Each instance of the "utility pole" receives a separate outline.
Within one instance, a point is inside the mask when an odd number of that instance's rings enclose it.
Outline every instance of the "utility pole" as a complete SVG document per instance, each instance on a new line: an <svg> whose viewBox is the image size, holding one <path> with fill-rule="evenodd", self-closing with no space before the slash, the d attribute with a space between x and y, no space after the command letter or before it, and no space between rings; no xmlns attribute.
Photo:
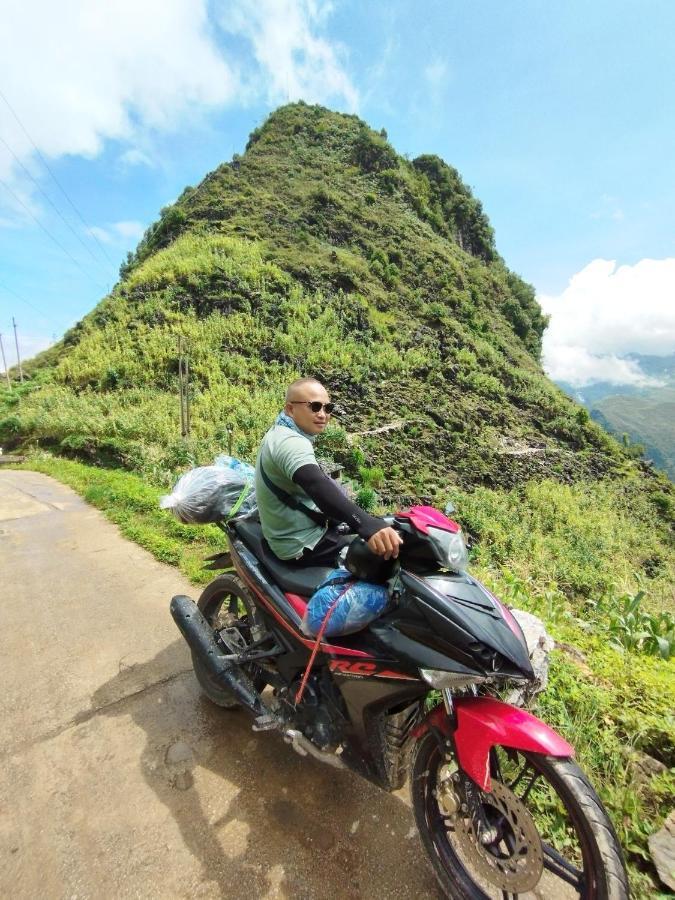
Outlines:
<svg viewBox="0 0 675 900"><path fill-rule="evenodd" d="M21 360L19 352L19 347L17 335L17 329L16 322L13 316L12 320L14 331L16 351L20 377L20 381L22 384L24 380L23 376Z"/></svg>
<svg viewBox="0 0 675 900"><path fill-rule="evenodd" d="M178 342L179 364L178 372L179 376L180 410L181 420L181 434L185 440L190 434L189 386L189 370L187 357L184 353L183 337L179 335Z"/></svg>
<svg viewBox="0 0 675 900"><path fill-rule="evenodd" d="M7 366L5 357L4 348L2 342L2 335L0 332L0 352L2 356L3 366L9 390L11 391L12 387L8 369Z"/></svg>

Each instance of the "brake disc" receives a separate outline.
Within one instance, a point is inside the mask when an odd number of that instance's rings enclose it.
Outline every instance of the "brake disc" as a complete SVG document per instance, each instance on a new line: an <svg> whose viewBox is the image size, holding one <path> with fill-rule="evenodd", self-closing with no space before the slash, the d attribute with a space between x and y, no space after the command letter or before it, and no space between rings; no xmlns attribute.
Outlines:
<svg viewBox="0 0 675 900"><path fill-rule="evenodd" d="M516 893L532 890L538 883L543 871L543 851L539 834L531 814L513 792L500 782L493 780L491 793L478 792L484 816L459 811L451 817L457 844L478 874L502 891Z"/></svg>

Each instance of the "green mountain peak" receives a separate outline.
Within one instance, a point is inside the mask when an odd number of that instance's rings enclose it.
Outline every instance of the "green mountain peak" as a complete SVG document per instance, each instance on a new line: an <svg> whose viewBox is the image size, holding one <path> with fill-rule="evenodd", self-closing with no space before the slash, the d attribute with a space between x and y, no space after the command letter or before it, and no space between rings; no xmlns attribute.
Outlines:
<svg viewBox="0 0 675 900"><path fill-rule="evenodd" d="M531 477L552 477L566 481L618 471L627 463L623 449L544 376L538 359L545 321L531 286L509 270L497 252L489 219L456 170L434 155L408 160L395 153L384 132L373 131L357 117L298 102L277 109L250 137L245 152L219 167L165 208L122 268L120 283L61 342L33 363L33 378L19 409L0 423L0 438L7 446L34 438L43 446L115 460L129 466L171 472L186 454L178 423L178 336L182 337L190 359L194 453L202 460L222 447L225 433L238 454L250 458L281 402L286 382L301 374L322 378L344 410L327 448L354 472L360 456L387 473L384 498L438 497L452 484L512 487Z"/></svg>

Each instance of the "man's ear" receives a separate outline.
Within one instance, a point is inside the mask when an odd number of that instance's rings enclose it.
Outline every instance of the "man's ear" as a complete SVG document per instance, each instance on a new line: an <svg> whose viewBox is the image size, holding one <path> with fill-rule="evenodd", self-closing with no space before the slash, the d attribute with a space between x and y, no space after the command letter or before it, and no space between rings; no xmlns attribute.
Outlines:
<svg viewBox="0 0 675 900"><path fill-rule="evenodd" d="M284 407L284 411L285 413L293 418L293 404L291 403L286 403Z"/></svg>

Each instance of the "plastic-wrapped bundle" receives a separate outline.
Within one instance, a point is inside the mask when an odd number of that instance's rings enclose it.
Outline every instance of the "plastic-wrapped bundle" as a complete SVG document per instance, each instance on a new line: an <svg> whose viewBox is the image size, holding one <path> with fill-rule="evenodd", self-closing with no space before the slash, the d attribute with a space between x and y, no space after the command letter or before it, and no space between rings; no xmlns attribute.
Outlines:
<svg viewBox="0 0 675 900"><path fill-rule="evenodd" d="M187 524L205 524L218 522L236 515L250 514L256 507L255 491L253 486L254 470L249 464L225 455L218 456L212 466L198 467L187 472L178 480L171 494L160 497L160 507L170 509L178 520Z"/></svg>
<svg viewBox="0 0 675 900"><path fill-rule="evenodd" d="M317 589L308 602L302 625L303 631L309 636L317 636L328 613L333 608L323 634L328 637L353 633L364 628L381 614L387 605L389 599L388 588L384 585L355 580L352 574L343 568L333 570Z"/></svg>

